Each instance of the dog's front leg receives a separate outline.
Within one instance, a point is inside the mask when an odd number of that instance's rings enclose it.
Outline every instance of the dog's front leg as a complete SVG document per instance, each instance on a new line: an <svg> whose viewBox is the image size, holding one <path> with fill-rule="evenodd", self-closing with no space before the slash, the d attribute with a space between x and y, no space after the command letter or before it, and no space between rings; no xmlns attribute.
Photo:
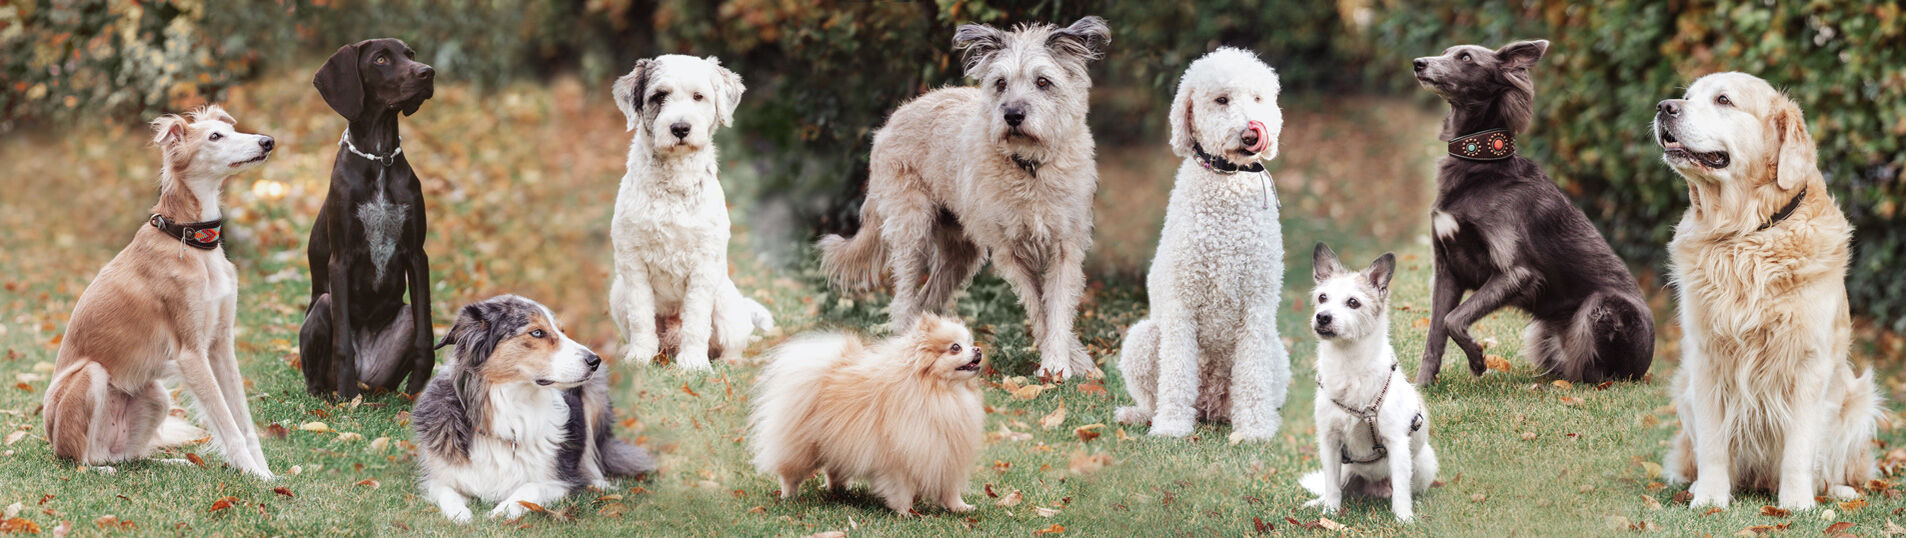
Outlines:
<svg viewBox="0 0 1906 538"><path fill-rule="evenodd" d="M214 340L209 360L212 372L227 406L227 410L233 417L240 435L227 450L244 450L259 468L265 469L264 477L269 478L269 467L261 448L244 388L244 381L235 354L234 335L232 329L235 317L236 297L234 296L221 307L219 330Z"/></svg>
<svg viewBox="0 0 1906 538"><path fill-rule="evenodd" d="M1320 419L1317 433L1318 457L1322 464L1321 479L1319 497L1305 503L1305 507L1319 507L1324 514L1335 514L1340 510L1342 502L1342 491L1344 484L1343 464L1340 456L1342 452L1342 438L1334 428L1323 427Z"/></svg>
<svg viewBox="0 0 1906 538"><path fill-rule="evenodd" d="M1410 453L1411 441L1408 427L1397 427L1394 434L1384 436L1383 442L1389 447L1394 447L1399 450L1387 457L1390 476L1392 512L1398 521L1407 523L1413 520L1413 501L1414 455Z"/></svg>
<svg viewBox="0 0 1906 538"><path fill-rule="evenodd" d="M708 353L712 333L713 313L720 282L726 278L725 256L718 256L716 261L697 268L688 276L682 304L681 323L681 339L676 356L677 363L684 369L697 370L712 370Z"/></svg>
<svg viewBox="0 0 1906 538"><path fill-rule="evenodd" d="M512 521L521 517L529 511L529 507L525 506L525 502L539 506L546 506L560 499L570 490L567 485L557 482L532 482L519 487L493 508L488 517L494 519L500 517Z"/></svg>
<svg viewBox="0 0 1906 538"><path fill-rule="evenodd" d="M417 234L418 242L413 252L408 273L408 287L411 295L412 323L415 333L411 368L405 390L407 394L418 395L425 389L435 362L434 349L434 337L431 319L430 282L427 256L422 248L422 211L418 211L416 228L413 232ZM391 384L395 385L393 375Z"/></svg>
<svg viewBox="0 0 1906 538"><path fill-rule="evenodd" d="M1805 371L1790 397L1788 408L1793 410L1794 420L1789 421L1784 434L1778 495L1779 507L1790 510L1808 510L1815 506L1816 484L1814 470L1822 425L1826 419L1818 388L1823 385L1822 377Z"/></svg>
<svg viewBox="0 0 1906 538"><path fill-rule="evenodd" d="M186 388L198 402L204 413L204 419L212 433L215 441L222 450L228 462L234 467L265 480L271 479L272 475L262 461L253 461L249 448L233 414L229 411L233 406L226 401L211 363L211 354L206 351L187 350L180 353L175 359Z"/></svg>
<svg viewBox="0 0 1906 538"><path fill-rule="evenodd" d="M1156 393L1157 401L1150 434L1157 436L1182 437L1190 434L1195 426L1196 412L1193 406L1200 390L1199 358L1200 354L1195 325L1181 309L1158 313L1160 336L1159 362Z"/></svg>
<svg viewBox="0 0 1906 538"><path fill-rule="evenodd" d="M1070 247L1063 247L1046 268L1041 287L1044 293L1045 334L1040 343L1042 370L1057 372L1063 377L1089 374L1097 367L1074 333L1074 323L1084 288L1083 251Z"/></svg>
<svg viewBox="0 0 1906 538"><path fill-rule="evenodd" d="M359 394L357 370L352 325L349 313L351 291L349 269L356 260L350 260L353 249L335 250L329 265L329 270L336 293L330 294L332 336L332 366L335 370L337 383L336 392L341 400L350 400Z"/></svg>
<svg viewBox="0 0 1906 538"><path fill-rule="evenodd" d="M654 293L646 263L634 259L635 253L617 252L618 283L623 292L619 298L612 292L612 299L620 300L621 304L612 304L611 308L620 309L625 323L624 331L628 346L621 361L630 364L647 364L654 360L660 348L655 317L656 310Z"/></svg>
<svg viewBox="0 0 1906 538"><path fill-rule="evenodd" d="M1289 358L1276 329L1276 292L1266 290L1246 315L1246 333L1236 345L1231 372L1231 388L1232 402L1230 412L1236 435L1247 440L1266 440L1275 435L1281 425L1281 407L1285 404L1290 376Z"/></svg>
<svg viewBox="0 0 1906 538"><path fill-rule="evenodd" d="M426 488L433 501L439 508L445 517L455 523L466 524L472 521L473 515L468 507L467 498L453 488L439 483L431 483Z"/></svg>
<svg viewBox="0 0 1906 538"><path fill-rule="evenodd" d="M1684 416L1683 427L1693 427L1692 443L1696 463L1695 480L1690 486L1690 508L1715 507L1726 509L1729 505L1732 490L1731 473L1731 447L1732 441L1726 426L1720 419L1719 403L1714 394L1696 394L1689 398L1678 398L1677 407Z"/></svg>
<svg viewBox="0 0 1906 538"><path fill-rule="evenodd" d="M1443 356L1446 350L1448 335L1445 319L1456 307L1463 291L1452 274L1447 270L1445 262L1438 256L1435 264L1430 325L1416 383L1420 385L1426 385L1434 383L1441 369Z"/></svg>
<svg viewBox="0 0 1906 538"><path fill-rule="evenodd" d="M1505 271L1486 282L1450 313L1444 321L1449 336L1466 354L1472 374L1476 376L1484 375L1487 368L1481 347L1473 340L1468 331L1469 326L1482 317L1501 308L1519 291L1534 283L1534 274L1526 268L1515 267Z"/></svg>

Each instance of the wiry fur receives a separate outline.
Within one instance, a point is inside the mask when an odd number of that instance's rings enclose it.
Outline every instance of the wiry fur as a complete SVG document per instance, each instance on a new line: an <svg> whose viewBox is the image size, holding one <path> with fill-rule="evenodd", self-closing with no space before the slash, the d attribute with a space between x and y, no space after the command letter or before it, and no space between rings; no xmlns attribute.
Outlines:
<svg viewBox="0 0 1906 538"><path fill-rule="evenodd" d="M942 312L950 298L971 279L988 257L1015 289L1030 318L1031 332L1041 352L1040 371L1065 377L1093 371L1096 365L1073 333L1073 322L1084 288L1083 260L1091 242L1093 197L1097 183L1093 138L1085 122L1091 81L1085 68L1109 40L1109 29L1099 17L1086 17L1067 27L1031 23L1006 31L982 25L963 25L955 35L955 47L965 51L966 74L981 85L936 90L898 108L874 137L867 196L861 211L862 227L851 239L829 234L820 241L823 268L835 283L852 288L875 285L884 265L895 286L890 315L894 329L909 327L922 312Z"/></svg>
<svg viewBox="0 0 1906 538"><path fill-rule="evenodd" d="M1223 47L1194 62L1185 73L1170 111L1172 151L1184 159L1177 173L1160 242L1147 279L1151 316L1130 328L1117 364L1136 405L1117 410L1118 421L1136 424L1150 420L1152 435L1187 436L1198 419L1232 421L1241 438L1270 439L1278 430L1290 380L1289 359L1275 324L1283 275L1281 231L1276 204L1269 200L1270 177L1256 173L1223 174L1203 167L1195 157L1193 144L1241 166L1276 157L1282 116L1276 102L1280 87L1275 72L1249 51Z"/></svg>
<svg viewBox="0 0 1906 538"><path fill-rule="evenodd" d="M178 376L196 401L214 442L232 466L265 480L272 477L258 440L235 355L233 329L237 298L236 273L222 246L211 250L193 248L142 221L129 245L108 263L80 296L71 315L44 398L45 430L55 454L88 465L103 465L145 457L160 445L176 444L194 437L192 427L168 415L169 399L160 379ZM274 147L270 137L236 131L232 117L215 104L182 116L168 115L155 119L153 143L163 151L160 197L152 212L179 224L220 219L218 198L224 179L263 163Z"/></svg>
<svg viewBox="0 0 1906 538"><path fill-rule="evenodd" d="M1777 492L1780 507L1797 510L1814 507L1816 492L1849 499L1877 472L1871 450L1881 403L1871 370L1856 376L1848 358L1851 325L1844 285L1851 229L1828 190L1816 163L1816 151L1798 105L1762 80L1739 72L1704 76L1688 89L1685 99L1662 101L1655 123L1656 138L1666 148L1664 160L1688 182L1692 205L1676 228L1669 250L1683 333L1683 364L1675 379L1676 405L1682 428L1663 466L1673 482L1693 481L1691 507L1727 506L1737 486ZM1807 194L1787 219L1761 229L1804 188Z"/></svg>
<svg viewBox="0 0 1906 538"><path fill-rule="evenodd" d="M1531 316L1523 349L1533 364L1548 374L1575 381L1640 378L1653 363L1653 318L1632 275L1579 208L1533 162L1518 155L1497 161L1472 161L1443 156L1437 177L1438 195L1431 212L1435 272L1430 327L1416 383L1431 384L1439 373L1448 340L1454 340L1467 357L1472 375L1482 375L1486 369L1482 348L1469 336L1468 325L1499 309L1513 305ZM1495 51L1471 44L1452 47L1442 55L1415 59L1417 80L1451 104L1442 135L1445 140L1490 129L1506 129L1516 134L1527 128L1533 114L1534 86L1529 69L1547 52L1547 40L1513 42Z"/></svg>
<svg viewBox="0 0 1906 538"><path fill-rule="evenodd" d="M754 331L773 329L772 317L765 307L741 294L729 277L727 253L731 232L727 206L718 173L713 131L732 122L732 115L745 88L739 76L720 65L718 59L668 55L638 61L632 72L616 80L611 91L634 134L616 203L611 232L616 270L609 297L609 310L627 342L623 361L647 363L668 344L675 344L677 366L708 371L711 357L732 360L741 357ZM663 334L679 334L678 342L664 342ZM679 332L668 330L679 323Z"/></svg>
<svg viewBox="0 0 1906 538"><path fill-rule="evenodd" d="M1395 257L1387 252L1361 272L1347 271L1329 247L1319 242L1314 250L1313 265L1315 312L1311 325L1319 340L1316 364L1319 388L1314 401L1319 456L1323 469L1304 476L1299 482L1320 497L1306 503L1331 514L1339 511L1344 490L1377 497L1390 497L1392 512L1400 522L1413 520L1413 495L1427 491L1438 473L1438 461L1429 441L1428 407L1400 370L1389 337L1389 283L1394 275ZM1387 451L1387 457L1370 463L1344 463L1343 454L1362 460L1373 456L1377 440L1359 416L1344 410L1337 402L1362 410L1376 401L1381 390L1383 394L1375 431ZM1423 417L1419 428L1413 429L1417 416Z"/></svg>
<svg viewBox="0 0 1906 538"><path fill-rule="evenodd" d="M657 468L648 451L613 437L606 375L598 375L601 358L563 333L553 314L539 303L517 296L503 295L465 306L441 345L455 345L454 359L433 379L418 400L412 421L418 445L422 489L449 520L467 524L472 518L467 496L497 502L489 516L516 519L529 509L520 502L548 505L581 486L608 487L607 478L641 475Z"/></svg>
<svg viewBox="0 0 1906 538"><path fill-rule="evenodd" d="M759 378L751 421L751 443L757 469L780 479L782 499L795 497L802 482L818 470L826 472L826 489L841 492L851 480L863 480L893 511L908 516L918 497L959 513L973 509L960 499L980 450L984 418L983 402L977 378L983 355L964 326L928 312L908 332L869 347L848 333L806 333L772 350Z"/></svg>

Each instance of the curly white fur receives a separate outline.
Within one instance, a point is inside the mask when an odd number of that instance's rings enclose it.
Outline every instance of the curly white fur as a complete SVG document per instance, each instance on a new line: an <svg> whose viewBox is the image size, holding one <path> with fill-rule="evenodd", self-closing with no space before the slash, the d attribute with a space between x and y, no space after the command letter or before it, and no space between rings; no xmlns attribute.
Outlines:
<svg viewBox="0 0 1906 538"><path fill-rule="evenodd" d="M727 250L731 232L724 194L718 178L716 151L712 143L712 131L729 123L744 87L739 76L720 66L717 59L669 55L639 61L631 72L617 80L612 92L635 134L628 154L627 169L619 190L611 231L616 271L609 298L609 311L628 342L622 360L647 363L663 348L657 321L679 317L681 329L676 363L686 369L710 370L709 349L712 341L725 361L740 357L754 329L770 330L774 323L765 307L741 295L728 276Z"/></svg>
<svg viewBox="0 0 1906 538"><path fill-rule="evenodd" d="M1183 158L1170 199L1163 231L1148 277L1152 316L1130 328L1118 364L1136 406L1119 408L1116 418L1126 423L1152 422L1151 434L1172 437L1189 435L1197 419L1232 421L1242 439L1268 439L1278 431L1290 378L1289 359L1275 324L1284 269L1279 213L1268 175L1248 172L1222 174L1203 167L1192 145L1239 165L1275 158L1282 114L1275 104L1280 88L1276 73L1247 50L1223 47L1194 62L1185 73L1170 112L1172 150ZM1248 151L1244 135L1253 121L1263 124L1258 136L1269 137L1256 152Z"/></svg>

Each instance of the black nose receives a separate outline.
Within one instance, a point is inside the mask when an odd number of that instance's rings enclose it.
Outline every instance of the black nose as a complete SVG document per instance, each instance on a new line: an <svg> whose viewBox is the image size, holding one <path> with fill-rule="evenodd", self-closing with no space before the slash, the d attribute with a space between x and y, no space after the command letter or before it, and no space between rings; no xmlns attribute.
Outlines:
<svg viewBox="0 0 1906 538"><path fill-rule="evenodd" d="M676 122L670 126L670 132L678 138L685 138L690 134L691 126L685 122Z"/></svg>
<svg viewBox="0 0 1906 538"><path fill-rule="evenodd" d="M599 356L591 352L584 356L584 361L591 371L596 370L602 362Z"/></svg>
<svg viewBox="0 0 1906 538"><path fill-rule="evenodd" d="M1419 72L1423 71L1427 66L1427 60L1420 58L1413 60L1414 71Z"/></svg>
<svg viewBox="0 0 1906 538"><path fill-rule="evenodd" d="M971 349L973 349L974 357L978 359L983 357L983 350L979 346L975 346Z"/></svg>
<svg viewBox="0 0 1906 538"><path fill-rule="evenodd" d="M1333 315L1326 313L1318 313L1315 318L1317 326L1329 326L1333 319Z"/></svg>
<svg viewBox="0 0 1906 538"><path fill-rule="evenodd" d="M1678 116L1680 109L1680 107L1676 100L1671 99L1660 101L1657 106L1658 112L1671 116Z"/></svg>
<svg viewBox="0 0 1906 538"><path fill-rule="evenodd" d="M434 68L425 64L418 71L418 77L424 79L430 79L434 77Z"/></svg>
<svg viewBox="0 0 1906 538"><path fill-rule="evenodd" d="M1015 127L1020 126L1024 120L1025 116L1023 109L1017 108L1009 108L1004 111L1003 116L1008 125Z"/></svg>
<svg viewBox="0 0 1906 538"><path fill-rule="evenodd" d="M1259 140L1258 132L1254 129L1245 129L1241 135L1240 140L1247 148L1256 146Z"/></svg>
<svg viewBox="0 0 1906 538"><path fill-rule="evenodd" d="M264 136L259 142L259 144L264 151L270 151L274 149L275 145L275 140L268 136Z"/></svg>

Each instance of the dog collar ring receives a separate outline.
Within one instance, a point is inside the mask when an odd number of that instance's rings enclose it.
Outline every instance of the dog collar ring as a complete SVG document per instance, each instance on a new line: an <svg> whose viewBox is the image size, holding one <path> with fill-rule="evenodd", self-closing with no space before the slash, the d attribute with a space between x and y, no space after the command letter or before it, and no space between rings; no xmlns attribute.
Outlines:
<svg viewBox="0 0 1906 538"><path fill-rule="evenodd" d="M388 168L394 164L394 159L402 153L401 142L401 137L398 138L399 146L393 149L388 155L380 156L367 153L360 150L351 142L348 129L342 133L340 140L340 145L344 147L349 151L354 154L365 159L378 163L384 167Z"/></svg>

